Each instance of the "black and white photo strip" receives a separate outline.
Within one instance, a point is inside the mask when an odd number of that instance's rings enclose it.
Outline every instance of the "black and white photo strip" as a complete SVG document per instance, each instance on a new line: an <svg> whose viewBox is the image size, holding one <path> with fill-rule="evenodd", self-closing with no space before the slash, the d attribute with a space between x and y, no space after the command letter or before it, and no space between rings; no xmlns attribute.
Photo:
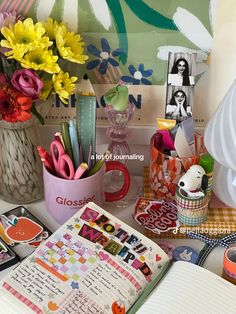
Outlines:
<svg viewBox="0 0 236 314"><path fill-rule="evenodd" d="M196 68L196 53L188 53L180 52L172 53L170 52L168 56L168 72L167 83L168 85L177 86L194 86L195 84Z"/></svg>
<svg viewBox="0 0 236 314"><path fill-rule="evenodd" d="M179 123L188 118L192 117L193 105L193 86L175 86L169 85L167 88L166 102L165 113L165 118L167 119L171 119L176 120L178 124Z"/></svg>

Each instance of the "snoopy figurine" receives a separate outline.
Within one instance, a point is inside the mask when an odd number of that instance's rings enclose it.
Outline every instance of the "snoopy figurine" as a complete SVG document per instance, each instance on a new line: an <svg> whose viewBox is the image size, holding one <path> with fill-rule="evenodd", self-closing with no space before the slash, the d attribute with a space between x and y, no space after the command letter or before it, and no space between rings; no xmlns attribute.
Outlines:
<svg viewBox="0 0 236 314"><path fill-rule="evenodd" d="M199 165L192 165L188 170L180 179L178 183L179 188L180 187L182 195L192 198L198 198L202 196L205 196L204 192L201 190L205 191L208 185L208 178L206 174L204 169Z"/></svg>

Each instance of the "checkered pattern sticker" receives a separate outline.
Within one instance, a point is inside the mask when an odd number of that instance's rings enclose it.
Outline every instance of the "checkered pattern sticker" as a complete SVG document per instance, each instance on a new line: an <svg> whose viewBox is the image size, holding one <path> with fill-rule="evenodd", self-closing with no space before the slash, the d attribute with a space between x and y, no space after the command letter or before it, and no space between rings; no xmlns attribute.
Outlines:
<svg viewBox="0 0 236 314"><path fill-rule="evenodd" d="M192 231L200 233L210 237L222 237L231 233L236 232L236 209L230 208L226 208L228 207L223 208L223 204L219 208L219 201L214 198L211 202L211 205L208 211L208 219L203 224L194 227L182 225L178 228L177 232L174 234L172 230L161 234L156 234L146 229L145 231L145 235L150 238L186 238L186 231ZM154 192L151 189L149 183L149 171L148 167L144 167L144 186L143 190L144 194L144 197L151 199L157 199Z"/></svg>
<svg viewBox="0 0 236 314"><path fill-rule="evenodd" d="M74 238L68 234L63 234L59 237L60 240L51 239L45 243L45 249L42 249L37 252L36 262L62 280L65 281L69 280L74 281L78 281L83 274L96 262L95 254L93 250L84 247L82 243Z"/></svg>

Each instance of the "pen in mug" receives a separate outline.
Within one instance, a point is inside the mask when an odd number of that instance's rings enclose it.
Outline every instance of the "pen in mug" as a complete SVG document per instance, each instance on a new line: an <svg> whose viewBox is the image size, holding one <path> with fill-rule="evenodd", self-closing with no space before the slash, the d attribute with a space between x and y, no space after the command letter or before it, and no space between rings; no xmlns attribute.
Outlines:
<svg viewBox="0 0 236 314"><path fill-rule="evenodd" d="M88 164L88 168L90 169L91 165L92 151L92 144L90 144L89 152L87 164Z"/></svg>
<svg viewBox="0 0 236 314"><path fill-rule="evenodd" d="M81 162L84 161L83 158L82 146L80 143L79 146L80 160Z"/></svg>
<svg viewBox="0 0 236 314"><path fill-rule="evenodd" d="M70 136L69 129L69 124L66 122L61 122L61 131L62 137L64 141L65 147L65 151L69 156L73 164L74 164L73 154L72 149Z"/></svg>
<svg viewBox="0 0 236 314"><path fill-rule="evenodd" d="M98 160L94 166L89 170L88 175L89 176L93 175L94 174L100 170L105 162L105 160L112 154L108 151L106 151L103 155L102 159Z"/></svg>
<svg viewBox="0 0 236 314"><path fill-rule="evenodd" d="M86 170L88 169L88 165L85 163L81 163L77 170L76 171L74 176L74 180L80 179Z"/></svg>
<svg viewBox="0 0 236 314"><path fill-rule="evenodd" d="M80 157L79 146L77 132L75 127L74 120L72 119L70 119L69 124L69 132L72 149L73 156L74 160L75 169L77 169L79 167L80 163Z"/></svg>
<svg viewBox="0 0 236 314"><path fill-rule="evenodd" d="M59 141L62 145L65 150L65 145L61 132L56 132L54 138L55 140Z"/></svg>
<svg viewBox="0 0 236 314"><path fill-rule="evenodd" d="M50 167L54 169L54 165L51 155L41 146L37 146L37 150L39 155L42 161L42 159L48 160L47 161L50 165Z"/></svg>
<svg viewBox="0 0 236 314"><path fill-rule="evenodd" d="M48 171L52 174L56 173L55 172L55 168L53 167L52 166L47 159L43 158L41 158L41 160Z"/></svg>

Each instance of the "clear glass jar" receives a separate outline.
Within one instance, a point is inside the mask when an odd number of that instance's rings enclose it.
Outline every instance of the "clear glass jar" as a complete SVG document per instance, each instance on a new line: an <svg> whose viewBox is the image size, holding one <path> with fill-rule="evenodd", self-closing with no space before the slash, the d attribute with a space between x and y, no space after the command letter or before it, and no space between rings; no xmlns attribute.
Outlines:
<svg viewBox="0 0 236 314"><path fill-rule="evenodd" d="M25 122L10 123L5 121L0 121L0 198L11 203L21 204L28 203L41 199L43 196L43 189L42 166L40 159L37 152L37 147L40 143L40 140L38 126L35 117Z"/></svg>

